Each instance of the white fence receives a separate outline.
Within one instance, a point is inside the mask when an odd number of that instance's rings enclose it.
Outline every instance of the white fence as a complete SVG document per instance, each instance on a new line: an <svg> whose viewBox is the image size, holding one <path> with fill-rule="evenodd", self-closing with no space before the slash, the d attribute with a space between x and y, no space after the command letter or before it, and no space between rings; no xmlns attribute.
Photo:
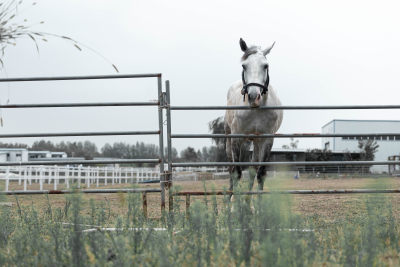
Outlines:
<svg viewBox="0 0 400 267"><path fill-rule="evenodd" d="M0 167L0 180L5 180L5 191L9 191L10 182L18 182L18 185L23 185L23 190L26 191L28 186L34 183L38 183L41 191L45 183L49 184L53 184L53 189L57 190L59 184L64 183L67 188L75 184L79 189L82 185L88 187L94 186L99 187L100 183L104 185L111 185L125 183L138 183L160 179L159 170L155 168L142 168L120 167L106 167L60 166L9 166L5 167Z"/></svg>

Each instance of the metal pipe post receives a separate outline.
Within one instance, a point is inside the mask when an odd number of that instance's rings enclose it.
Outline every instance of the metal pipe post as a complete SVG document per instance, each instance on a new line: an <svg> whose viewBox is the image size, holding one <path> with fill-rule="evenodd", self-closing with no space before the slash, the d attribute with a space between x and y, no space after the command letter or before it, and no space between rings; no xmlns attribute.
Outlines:
<svg viewBox="0 0 400 267"><path fill-rule="evenodd" d="M142 196L143 208L143 213L145 218L147 218L147 194L146 192L142 192Z"/></svg>
<svg viewBox="0 0 400 267"><path fill-rule="evenodd" d="M168 152L167 159L168 163L167 182L168 187L169 189L172 185L172 148L171 129L171 125L170 98L170 83L168 79L165 84L166 88L166 101L165 105L167 108L166 107L167 127L167 146ZM169 192L169 211L173 211L173 201L171 192Z"/></svg>
<svg viewBox="0 0 400 267"><path fill-rule="evenodd" d="M157 77L158 91L158 100L160 104L158 108L159 126L159 144L160 166L160 172L161 194L161 208L162 212L165 211L165 181L164 164L165 160L164 159L164 155L163 134L163 104L164 106L162 87L162 79L161 75Z"/></svg>

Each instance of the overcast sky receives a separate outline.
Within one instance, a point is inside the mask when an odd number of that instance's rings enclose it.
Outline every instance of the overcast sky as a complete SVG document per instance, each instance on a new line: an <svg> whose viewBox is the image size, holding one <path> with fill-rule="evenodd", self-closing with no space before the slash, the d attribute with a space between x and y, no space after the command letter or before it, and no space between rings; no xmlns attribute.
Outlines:
<svg viewBox="0 0 400 267"><path fill-rule="evenodd" d="M276 90L283 104L290 105L399 104L400 50L399 1L309 1L218 1L214 0L186 1L67 0L41 0L32 8L27 1L19 14L21 20L26 19L33 23L44 22L33 27L37 30L69 36L93 48L113 62L123 74L162 72L163 78L171 81L171 101L173 105L225 105L228 87L241 76L239 37L243 37L248 43L266 47L276 40L276 44L269 56L271 84ZM156 108L106 108L2 110L4 125L0 130L3 133L82 131L152 130L158 129ZM156 79L149 80L32 82L0 84L0 103L22 103L122 101L148 101L156 98ZM113 67L87 48L80 52L64 40L50 38L48 43L40 43L40 54L36 53L34 44L28 39L18 40L17 46L8 48L4 59L5 67L1 71L1 77L114 74ZM399 119L400 112L395 110L361 111L285 111L280 133L309 132L321 132L321 126L333 119ZM173 111L173 133L207 133L207 122L223 115L224 111ZM132 143L139 141L157 143L157 137L94 137L90 139L101 146L106 142L122 141ZM172 142L178 151L190 145L199 148L212 143L208 140L183 139ZM321 147L320 139L300 139L299 148ZM290 140L275 140L275 147L280 147ZM5 140L32 143L35 139L31 139ZM71 141L89 139L75 137L62 139Z"/></svg>

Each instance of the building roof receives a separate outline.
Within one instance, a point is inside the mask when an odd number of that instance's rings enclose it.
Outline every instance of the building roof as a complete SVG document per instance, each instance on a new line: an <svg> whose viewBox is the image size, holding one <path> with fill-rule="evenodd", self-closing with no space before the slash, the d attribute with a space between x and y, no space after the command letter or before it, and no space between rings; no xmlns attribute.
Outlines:
<svg viewBox="0 0 400 267"><path fill-rule="evenodd" d="M28 151L28 153L45 154L44 153L48 154L46 153L50 153L50 151Z"/></svg>
<svg viewBox="0 0 400 267"><path fill-rule="evenodd" d="M316 149L320 149L318 148L300 149L294 149L288 148L290 149L278 148L272 148L271 152L280 153L278 152L289 153L305 153L311 150ZM339 150L335 151L331 151L330 149L329 153L334 153L332 154L338 153L340 153L339 154L348 152L351 153L359 153L359 151L341 151Z"/></svg>
<svg viewBox="0 0 400 267"><path fill-rule="evenodd" d="M352 122L387 122L400 123L400 120L357 120L341 119L334 119L330 121L321 127L323 128L332 123L337 121Z"/></svg>
<svg viewBox="0 0 400 267"><path fill-rule="evenodd" d="M0 148L0 151L25 151L28 149L24 148Z"/></svg>

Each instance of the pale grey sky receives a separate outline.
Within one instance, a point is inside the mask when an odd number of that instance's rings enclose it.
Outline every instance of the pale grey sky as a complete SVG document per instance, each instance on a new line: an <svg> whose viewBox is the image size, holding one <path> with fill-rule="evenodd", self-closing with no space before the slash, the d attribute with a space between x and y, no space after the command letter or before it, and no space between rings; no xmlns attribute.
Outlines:
<svg viewBox="0 0 400 267"><path fill-rule="evenodd" d="M173 105L225 105L227 88L240 77L240 62L241 52L238 42L241 36L250 44L265 46L277 41L269 56L271 82L284 105L387 104L399 104L400 50L400 18L397 14L400 6L399 1L313 1L309 0L295 1L185 1L67 0L42 0L34 7L21 10L21 20L26 18L33 23L44 20L45 24L34 26L37 30L69 36L97 50L118 66L121 73L163 72L163 78L171 81L171 100ZM148 108L99 108L71 109L26 110L3 110L4 127L0 128L1 133L122 130L152 130L157 128L157 110ZM138 101L156 99L156 81L123 80L119 81L82 81L0 84L0 103L5 104L9 96L10 103L78 102L105 101ZM1 77L36 76L106 74L113 74L112 67L95 54L87 50L80 52L63 40L52 39L47 43L41 43L39 56L35 51L34 44L28 39L20 39L15 47L7 48ZM399 119L400 112L395 110L361 111L285 111L280 133L307 132L320 132L321 126L333 119ZM223 115L224 111L174 111L173 115L173 133L207 133L207 121ZM157 143L157 137L92 137L99 147L106 142L124 141L129 142L141 141ZM189 145L199 148L211 144L210 140L174 140L173 145L180 150ZM299 148L320 147L320 139L300 139ZM275 147L280 147L290 140L275 140ZM31 138L5 141L33 142ZM79 137L65 140L87 140Z"/></svg>

